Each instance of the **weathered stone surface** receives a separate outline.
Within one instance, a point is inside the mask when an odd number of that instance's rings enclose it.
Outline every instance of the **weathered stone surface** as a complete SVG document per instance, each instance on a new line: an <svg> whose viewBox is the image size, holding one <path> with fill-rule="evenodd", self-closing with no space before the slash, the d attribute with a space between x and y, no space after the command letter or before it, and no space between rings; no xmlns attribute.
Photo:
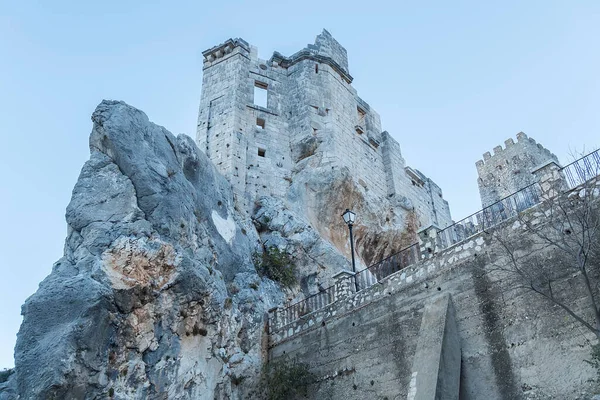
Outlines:
<svg viewBox="0 0 600 400"><path fill-rule="evenodd" d="M0 384L0 400L9 400L13 399L17 397L16 388L16 380L11 377L6 381L1 383Z"/></svg>
<svg viewBox="0 0 600 400"><path fill-rule="evenodd" d="M409 245L417 242L416 231L417 226L416 213L400 212L385 202L381 202L377 195L360 183L354 180L348 168L332 170L328 167L321 167L311 164L315 156L307 159L297 167L288 195L290 206L298 213L306 216L311 225L318 231L320 236L326 239L350 260L350 250L348 229L341 216L345 209L349 208L358 214L354 229L354 234L357 259L357 268L361 269L390 255Z"/></svg>
<svg viewBox="0 0 600 400"><path fill-rule="evenodd" d="M262 243L266 248L274 246L291 255L297 267L298 274L301 278L300 287L302 291L299 296L314 294L320 290L333 284L332 276L341 270L351 269L348 259L342 255L312 227L308 221L297 213L287 208L282 200L270 197L263 197L258 200L254 217L258 226ZM299 300L294 290L288 293L290 300Z"/></svg>
<svg viewBox="0 0 600 400"><path fill-rule="evenodd" d="M331 276L348 265L348 260L320 235L300 213L289 208L284 200L265 197L257 202L254 215L238 211L231 186L187 135L176 137L163 128L151 123L144 113L122 102L104 100L92 115L94 125L90 138L90 159L83 167L66 212L68 228L64 257L55 264L52 272L23 306L24 321L19 332L15 355L16 373L0 389L3 398L91 398L109 396L125 399L160 398L245 398L255 396L264 347L263 336L266 310L284 302L284 294L276 283L257 275L251 256L273 245L291 254L298 265L299 286L286 291L287 299L300 299L332 283Z"/></svg>
<svg viewBox="0 0 600 400"><path fill-rule="evenodd" d="M66 214L69 229L64 256L54 266L52 272L23 306L24 321L19 332L15 355L16 372L6 386L13 385L21 398L64 398L77 399L105 397L136 399L155 398L246 398L260 369L264 311L283 300L275 283L261 279L255 272L250 255L259 248L259 237L251 222L235 212L231 187L189 138L183 135L175 137L163 128L150 123L144 113L121 102L103 101L92 115L94 126L90 139L91 157L82 170ZM4 398L14 397L10 390L2 390ZM249 281L255 282L255 289L248 288Z"/></svg>

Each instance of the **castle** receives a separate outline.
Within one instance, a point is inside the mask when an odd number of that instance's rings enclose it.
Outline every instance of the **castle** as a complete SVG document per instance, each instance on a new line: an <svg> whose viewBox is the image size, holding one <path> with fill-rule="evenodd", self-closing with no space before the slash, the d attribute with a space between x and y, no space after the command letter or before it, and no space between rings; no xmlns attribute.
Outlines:
<svg viewBox="0 0 600 400"><path fill-rule="evenodd" d="M289 57L276 52L267 60L258 58L257 49L241 39L232 39L203 52L204 60L202 91L197 130L197 143L232 184L238 200L250 205L261 194L285 198L291 181L291 176L308 157L318 154L319 162L313 166L333 170L348 169L351 177L381 203L397 209L399 214L415 209L421 226L435 225L443 228L452 223L448 203L444 200L439 186L419 171L406 165L398 143L387 131L382 131L380 117L357 93L352 84L346 51L325 29L311 45Z"/></svg>

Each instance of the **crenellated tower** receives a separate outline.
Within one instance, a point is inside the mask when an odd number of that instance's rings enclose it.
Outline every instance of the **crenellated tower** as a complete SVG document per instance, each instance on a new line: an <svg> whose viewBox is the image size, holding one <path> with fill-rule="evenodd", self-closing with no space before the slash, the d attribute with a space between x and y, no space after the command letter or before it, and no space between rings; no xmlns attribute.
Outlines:
<svg viewBox="0 0 600 400"><path fill-rule="evenodd" d="M558 159L555 155L524 133L519 131L516 144L511 137L505 141L505 147L498 146L493 149L494 154L487 152L483 154L483 159L476 162L478 176L478 184L481 198L482 206L486 207L511 194L537 181L537 177L532 172L550 162L558 163Z"/></svg>

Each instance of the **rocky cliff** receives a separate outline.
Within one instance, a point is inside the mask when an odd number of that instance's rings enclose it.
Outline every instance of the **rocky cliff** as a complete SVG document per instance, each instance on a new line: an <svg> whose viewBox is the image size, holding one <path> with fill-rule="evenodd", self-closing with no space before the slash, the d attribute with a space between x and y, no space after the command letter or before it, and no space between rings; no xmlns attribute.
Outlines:
<svg viewBox="0 0 600 400"><path fill-rule="evenodd" d="M323 239L302 215L289 209L283 201L265 198L258 202L254 216L236 211L231 187L189 137L182 135L176 137L165 129L150 122L144 113L122 102L104 100L92 115L93 129L90 138L90 159L83 167L66 212L68 231L63 257L55 263L51 273L22 307L23 320L15 350L15 373L0 388L0 398L89 399L101 398L132 399L160 398L203 399L248 398L257 392L257 382L265 350L265 312L282 301L316 291L318 280L326 283L334 272L348 266L348 261ZM288 289L256 273L252 255L273 244L291 255L298 266L299 287Z"/></svg>

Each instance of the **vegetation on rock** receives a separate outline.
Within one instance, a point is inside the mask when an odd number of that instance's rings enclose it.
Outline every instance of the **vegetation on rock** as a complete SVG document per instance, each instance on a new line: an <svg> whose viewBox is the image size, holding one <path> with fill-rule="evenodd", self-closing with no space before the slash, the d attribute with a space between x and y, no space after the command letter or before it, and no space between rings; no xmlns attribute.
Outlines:
<svg viewBox="0 0 600 400"><path fill-rule="evenodd" d="M261 254L255 253L253 257L256 268L259 274L279 283L286 287L291 287L297 284L296 270L296 266L290 255L286 252L279 250L279 248L274 246L265 248L265 251Z"/></svg>

